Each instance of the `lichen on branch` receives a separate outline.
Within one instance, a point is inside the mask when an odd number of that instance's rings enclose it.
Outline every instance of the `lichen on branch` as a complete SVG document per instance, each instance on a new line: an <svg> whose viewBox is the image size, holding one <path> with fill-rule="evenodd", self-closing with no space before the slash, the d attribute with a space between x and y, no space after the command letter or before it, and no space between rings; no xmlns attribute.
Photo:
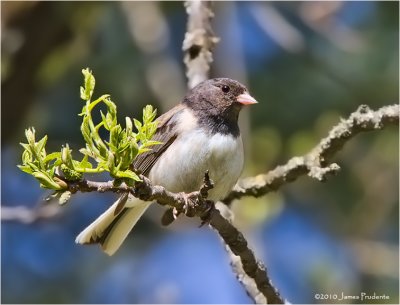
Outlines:
<svg viewBox="0 0 400 305"><path fill-rule="evenodd" d="M219 38L215 36L211 26L211 19L215 16L211 9L212 2L208 1L192 0L194 1L186 1L185 5L188 16L187 29L183 43L184 58L184 62L186 66L186 73L188 80L188 87L192 88L199 83L208 79L208 73L213 59L211 51L219 40Z"/></svg>
<svg viewBox="0 0 400 305"><path fill-rule="evenodd" d="M375 111L370 109L367 105L362 105L346 119L342 119L338 124L331 129L327 136L320 141L310 152L303 156L292 157L285 165L279 166L267 173L242 179L238 182L234 188L222 202L228 204L235 199L239 199L246 196L260 197L272 191L275 191L285 184L294 181L301 176L306 175L319 181L325 181L331 175L335 174L340 170L340 166L336 163L330 163L336 153L340 151L347 142L356 135L362 132L380 130L391 125L398 125L399 121L399 105L397 104L383 107Z"/></svg>

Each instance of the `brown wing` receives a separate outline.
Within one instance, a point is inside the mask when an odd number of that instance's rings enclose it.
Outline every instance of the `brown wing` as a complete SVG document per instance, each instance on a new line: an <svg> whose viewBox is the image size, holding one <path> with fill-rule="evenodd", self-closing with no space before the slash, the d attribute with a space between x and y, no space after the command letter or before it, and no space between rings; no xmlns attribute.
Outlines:
<svg viewBox="0 0 400 305"><path fill-rule="evenodd" d="M159 158L174 141L177 137L176 123L175 119L177 114L183 110L183 105L179 104L166 113L161 116L157 119L158 123L158 127L156 132L152 139L156 141L162 142L162 144L153 146L151 150L142 154L137 157L133 163L134 169L139 172L146 176L148 175L152 167Z"/></svg>

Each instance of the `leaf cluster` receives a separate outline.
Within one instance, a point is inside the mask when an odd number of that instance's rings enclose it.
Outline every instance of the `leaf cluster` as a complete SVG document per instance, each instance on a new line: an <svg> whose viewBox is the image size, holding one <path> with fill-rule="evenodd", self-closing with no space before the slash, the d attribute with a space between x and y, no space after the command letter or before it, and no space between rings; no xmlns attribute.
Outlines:
<svg viewBox="0 0 400 305"><path fill-rule="evenodd" d="M82 121L80 129L85 142L85 147L79 150L83 155L82 160L75 160L72 155L72 151L67 143L59 152L46 153L47 135L37 142L35 138L35 128L30 128L25 131L27 143L20 143L24 149L22 156L22 165L17 165L20 169L36 178L39 182L41 187L58 191L66 190L68 181L76 181L82 179L85 173L93 173L108 172L114 179L115 183L124 182L129 185L141 180L131 168L131 164L137 156L151 149L151 146L162 143L151 140L157 128L156 112L151 105L147 105L143 110L142 122L134 118L126 117L124 128L117 120L117 107L108 94L103 95L92 101L95 84L95 79L90 69L83 69L84 83L80 88L80 96L85 103L80 114ZM96 124L93 120L92 113L95 107L103 103L107 109L104 114L100 109L101 121ZM107 135L101 137L101 133Z"/></svg>

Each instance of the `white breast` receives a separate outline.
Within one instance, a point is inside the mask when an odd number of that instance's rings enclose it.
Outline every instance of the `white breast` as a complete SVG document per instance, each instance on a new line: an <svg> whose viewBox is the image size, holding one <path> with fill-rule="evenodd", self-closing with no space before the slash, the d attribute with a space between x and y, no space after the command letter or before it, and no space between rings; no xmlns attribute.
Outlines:
<svg viewBox="0 0 400 305"><path fill-rule="evenodd" d="M205 132L200 128L195 128L196 124L196 120L189 110L185 110L181 115L186 116L182 121L187 123L179 125L180 134L173 144L169 147L155 164L150 172L149 177L154 184L161 185L173 192L190 192L198 190L201 186L204 176L205 171L209 170L210 178L214 181L215 187L209 192L209 199L214 200L220 200L229 192L236 182L239 177L243 167L243 148L242 141L240 136L236 138L230 135L215 134L211 136Z"/></svg>

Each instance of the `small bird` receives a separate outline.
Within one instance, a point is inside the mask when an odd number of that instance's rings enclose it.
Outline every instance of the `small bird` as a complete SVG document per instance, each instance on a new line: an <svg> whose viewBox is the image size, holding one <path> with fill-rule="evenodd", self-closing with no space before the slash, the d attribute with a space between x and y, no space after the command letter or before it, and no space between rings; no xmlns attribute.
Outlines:
<svg viewBox="0 0 400 305"><path fill-rule="evenodd" d="M158 118L158 128L152 139L163 143L155 146L152 150L140 155L134 162L133 167L149 178L153 185L160 185L172 192L183 192L188 193L199 190L203 182L204 175L207 169L215 187L209 191L208 199L215 201L223 199L236 183L242 171L244 159L243 154L243 146L238 123L238 115L243 106L258 103L249 93L245 86L234 80L227 78L216 78L202 82L190 90L182 102ZM122 195L113 205L77 236L76 243L83 244L99 243L108 255L112 255L116 252L139 219L151 203L142 201L130 195Z"/></svg>

